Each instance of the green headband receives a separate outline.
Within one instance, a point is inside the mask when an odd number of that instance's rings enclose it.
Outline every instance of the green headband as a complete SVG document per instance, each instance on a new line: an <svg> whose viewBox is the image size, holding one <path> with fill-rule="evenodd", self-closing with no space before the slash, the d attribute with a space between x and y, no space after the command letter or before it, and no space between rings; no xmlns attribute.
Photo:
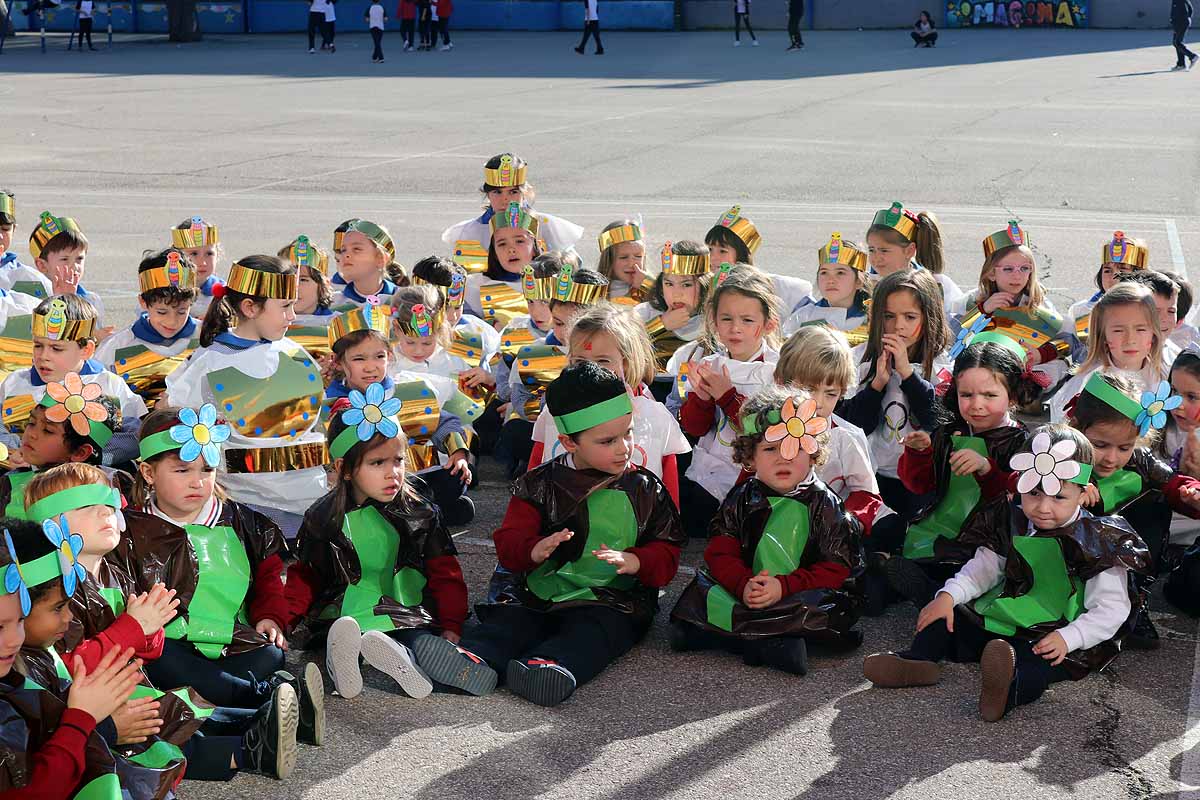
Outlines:
<svg viewBox="0 0 1200 800"><path fill-rule="evenodd" d="M27 509L26 513L29 519L39 521L53 518L68 511L95 505L108 505L118 510L122 507L119 490L109 486L94 483L77 486L54 493L36 502Z"/></svg>
<svg viewBox="0 0 1200 800"><path fill-rule="evenodd" d="M756 435L765 431L765 429L760 429L757 423L758 413L745 414L741 419L742 434L749 436ZM771 409L765 414L768 426L778 424L782 419L780 409Z"/></svg>
<svg viewBox="0 0 1200 800"><path fill-rule="evenodd" d="M114 434L113 430L103 423L87 418L89 431L88 438L101 449L107 446ZM39 405L46 408L50 408L61 404L47 392L42 398ZM73 426L73 422L68 418L66 425Z"/></svg>
<svg viewBox="0 0 1200 800"><path fill-rule="evenodd" d="M181 449L183 445L172 438L169 430L147 436L139 442L139 456L141 460L145 461L158 455L169 451Z"/></svg>
<svg viewBox="0 0 1200 800"><path fill-rule="evenodd" d="M985 330L970 338L968 346L976 344L993 343L1008 349L1018 356L1023 365L1028 355L1027 351L1021 344L1011 337L999 332Z"/></svg>
<svg viewBox="0 0 1200 800"><path fill-rule="evenodd" d="M31 588L45 583L54 579L62 577L62 564L60 560L60 551L56 549L28 562L20 562L18 570L26 587ZM0 587L0 594L4 594L3 587ZM6 568L11 569L12 565Z"/></svg>
<svg viewBox="0 0 1200 800"><path fill-rule="evenodd" d="M570 413L553 416L555 426L560 434L569 435L592 428L628 414L632 414L632 403L627 392Z"/></svg>
<svg viewBox="0 0 1200 800"><path fill-rule="evenodd" d="M331 459L343 458L353 446L363 441L369 441L375 434L381 432L374 428L366 440L360 438L357 425L350 425L338 435L328 447ZM384 417L385 420L389 420L401 429L398 418L394 415Z"/></svg>
<svg viewBox="0 0 1200 800"><path fill-rule="evenodd" d="M1097 371L1091 375L1085 385L1083 390L1100 400L1135 423L1143 410L1141 403L1125 395L1105 381L1101 372Z"/></svg>

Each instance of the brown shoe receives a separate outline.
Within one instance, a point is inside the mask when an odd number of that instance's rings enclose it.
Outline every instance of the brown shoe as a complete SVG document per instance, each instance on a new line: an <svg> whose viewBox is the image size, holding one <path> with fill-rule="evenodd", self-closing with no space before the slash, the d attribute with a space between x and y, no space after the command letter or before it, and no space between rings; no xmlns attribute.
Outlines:
<svg viewBox="0 0 1200 800"><path fill-rule="evenodd" d="M893 652L871 654L864 659L863 670L864 677L879 687L893 688L934 685L940 681L940 666L937 662L905 658Z"/></svg>
<svg viewBox="0 0 1200 800"><path fill-rule="evenodd" d="M985 647L980 658L981 672L981 686L979 704L981 717L987 722L996 722L1003 718L1007 710L1009 692L1013 681L1016 665L1016 654L1014 648L1006 641L997 639L990 641Z"/></svg>

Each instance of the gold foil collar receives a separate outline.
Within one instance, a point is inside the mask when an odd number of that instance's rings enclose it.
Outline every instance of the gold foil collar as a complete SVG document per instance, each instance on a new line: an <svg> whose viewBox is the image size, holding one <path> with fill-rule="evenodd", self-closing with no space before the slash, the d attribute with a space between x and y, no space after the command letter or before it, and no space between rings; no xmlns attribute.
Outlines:
<svg viewBox="0 0 1200 800"><path fill-rule="evenodd" d="M165 378L188 360L194 348L190 347L173 356L163 356L141 345L117 350L114 355L114 362L111 369L124 380L131 390L145 401L148 408L152 409L165 390Z"/></svg>

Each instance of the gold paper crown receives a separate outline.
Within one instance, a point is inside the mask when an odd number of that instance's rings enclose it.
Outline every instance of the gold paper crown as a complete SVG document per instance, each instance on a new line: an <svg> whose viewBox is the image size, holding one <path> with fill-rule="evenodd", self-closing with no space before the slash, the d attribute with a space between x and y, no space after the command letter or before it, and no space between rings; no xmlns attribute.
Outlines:
<svg viewBox="0 0 1200 800"><path fill-rule="evenodd" d="M206 224L201 217L195 215L192 219L190 228L178 229L172 229L172 242L175 247L182 249L191 249L218 244L220 240L217 226Z"/></svg>
<svg viewBox="0 0 1200 800"><path fill-rule="evenodd" d="M1149 254L1148 248L1139 245L1132 240L1126 238L1122 231L1115 231L1110 242L1106 242L1102 247L1101 265L1107 263L1124 264L1136 270L1147 269Z"/></svg>
<svg viewBox="0 0 1200 800"><path fill-rule="evenodd" d="M662 274L681 275L705 275L711 270L710 258L709 254L695 255L684 255L672 253L672 242L668 241L664 245L661 251L661 270Z"/></svg>
<svg viewBox="0 0 1200 800"><path fill-rule="evenodd" d="M328 275L328 257L326 253L311 243L307 235L300 235L289 247L288 256L290 263L298 269L302 267L311 267L324 275Z"/></svg>
<svg viewBox="0 0 1200 800"><path fill-rule="evenodd" d="M744 243L751 254L755 253L761 244L761 237L753 223L747 218L741 216L741 205L735 205L719 220L718 224L731 230Z"/></svg>
<svg viewBox="0 0 1200 800"><path fill-rule="evenodd" d="M522 293L526 301L549 301L552 297L552 288L556 278L539 278L535 276L535 271L532 265L526 265L522 272Z"/></svg>
<svg viewBox="0 0 1200 800"><path fill-rule="evenodd" d="M493 235L499 228L512 227L524 229L536 238L540 225L539 219L517 203L512 201L507 209L494 215L490 221L490 229Z"/></svg>
<svg viewBox="0 0 1200 800"><path fill-rule="evenodd" d="M607 298L609 287L607 283L602 285L577 283L572 278L572 269L570 265L564 264L556 277L546 279L550 285L550 300L566 303L574 303L582 305L591 305Z"/></svg>
<svg viewBox="0 0 1200 800"><path fill-rule="evenodd" d="M80 341L92 338L95 327L95 318L76 320L67 319L68 309L63 299L57 297L52 299L46 312L42 315L36 312L32 315L31 328L33 336L59 341Z"/></svg>
<svg viewBox="0 0 1200 800"><path fill-rule="evenodd" d="M328 330L328 341L331 348L342 338L352 332L359 330L373 330L380 334L389 342L393 341L392 310L391 306L369 302L361 307L344 312L336 316L331 320Z"/></svg>
<svg viewBox="0 0 1200 800"><path fill-rule="evenodd" d="M496 187L516 187L524 185L526 180L527 165L515 166L514 157L507 154L501 157L499 168L484 168L484 181L486 185Z"/></svg>
<svg viewBox="0 0 1200 800"><path fill-rule="evenodd" d="M992 254L998 250L1014 246L1029 246L1029 238L1016 220L1010 220L1007 228L990 235L983 240L983 250L986 258L990 258Z"/></svg>
<svg viewBox="0 0 1200 800"><path fill-rule="evenodd" d="M849 243L842 240L840 232L833 232L829 242L818 250L819 265L832 264L839 264L847 266L859 271L865 272L868 258L866 253Z"/></svg>
<svg viewBox="0 0 1200 800"><path fill-rule="evenodd" d="M385 227L364 219L355 219L350 223L346 232L356 231L363 234L384 250L393 262L395 258L395 246L390 234ZM335 234L335 249L341 244Z"/></svg>
<svg viewBox="0 0 1200 800"><path fill-rule="evenodd" d="M431 316L423 304L415 304L412 308L412 313L405 320L399 313L395 318L395 325L401 335L419 337L426 337L434 335L441 327L443 323L443 314L440 309Z"/></svg>
<svg viewBox="0 0 1200 800"><path fill-rule="evenodd" d="M598 239L599 250L603 252L617 244L634 241L642 241L644 237L639 223L629 223L601 232Z"/></svg>
<svg viewBox="0 0 1200 800"><path fill-rule="evenodd" d="M905 208L900 201L895 201L890 208L878 211L873 217L872 226L885 226L893 229L910 242L914 239L919 222L918 217L912 212Z"/></svg>
<svg viewBox="0 0 1200 800"><path fill-rule="evenodd" d="M335 252L342 249L344 236L347 231L353 223L357 221L356 217L343 222L333 233L333 248Z"/></svg>
<svg viewBox="0 0 1200 800"><path fill-rule="evenodd" d="M239 262L232 264L226 285L228 289L253 297L287 300L298 300L298 275L294 272L288 274L272 273L246 266Z"/></svg>
<svg viewBox="0 0 1200 800"><path fill-rule="evenodd" d="M153 268L140 272L138 277L141 294L160 288L173 288L184 290L195 289L197 284L195 270L182 262L179 253L172 251L167 254L167 264L162 267Z"/></svg>
<svg viewBox="0 0 1200 800"><path fill-rule="evenodd" d="M73 230L80 233L80 228L74 219L67 217L56 217L48 211L44 211L40 216L39 223L30 236L29 249L30 253L35 259L40 257L46 244L56 236L66 230Z"/></svg>
<svg viewBox="0 0 1200 800"><path fill-rule="evenodd" d="M16 213L15 208L15 199L13 195L5 191L0 191L0 213L10 216L15 218Z"/></svg>

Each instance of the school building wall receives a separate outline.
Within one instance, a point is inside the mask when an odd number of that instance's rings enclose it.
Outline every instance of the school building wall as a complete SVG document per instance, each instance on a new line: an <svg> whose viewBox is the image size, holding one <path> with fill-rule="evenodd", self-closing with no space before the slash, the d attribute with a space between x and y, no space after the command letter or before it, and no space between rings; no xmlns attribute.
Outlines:
<svg viewBox="0 0 1200 800"><path fill-rule="evenodd" d="M692 30L732 28L734 0L600 0L601 25L604 30ZM550 31L582 28L583 6L581 0L455 0L451 29ZM803 29L908 29L923 8L934 14L939 28L944 27L945 0L807 0ZM209 34L300 32L307 26L307 0L208 0L197 3L202 31ZM1087 26L1095 28L1167 28L1170 0L1089 0ZM110 18L115 32L166 32L168 11L163 0L97 0L96 29L103 31ZM752 0L752 18L755 29L783 29L787 23L787 0ZM365 31L363 15L371 0L339 0L336 5L338 32ZM46 21L48 30L71 30L75 22L74 1L60 0L62 5L47 12ZM390 16L389 29L398 28L396 0L383 0Z"/></svg>

